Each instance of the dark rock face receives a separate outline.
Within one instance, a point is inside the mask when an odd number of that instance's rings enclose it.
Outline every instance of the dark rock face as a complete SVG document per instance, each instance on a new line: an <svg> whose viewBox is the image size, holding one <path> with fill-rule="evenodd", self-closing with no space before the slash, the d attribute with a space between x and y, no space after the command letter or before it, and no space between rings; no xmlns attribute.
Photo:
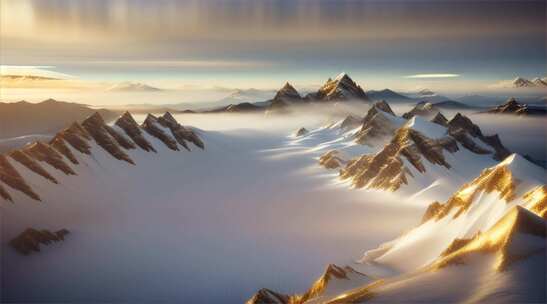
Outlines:
<svg viewBox="0 0 547 304"><path fill-rule="evenodd" d="M1 196L4 200L13 201L12 197L11 196L4 188L0 183L0 198Z"/></svg>
<svg viewBox="0 0 547 304"><path fill-rule="evenodd" d="M482 132L479 127L475 124L467 117L459 113L458 113L448 122L449 132L452 130L461 129L465 130L468 134L474 137L480 137L483 135Z"/></svg>
<svg viewBox="0 0 547 304"><path fill-rule="evenodd" d="M273 101L294 102L302 101L302 98L298 92L291 84L287 82L276 94L273 99Z"/></svg>
<svg viewBox="0 0 547 304"><path fill-rule="evenodd" d="M190 150L189 146L188 146L187 142L191 142L195 145L204 150L204 145L202 141L193 131L183 126L177 122L170 112L166 112L164 115L158 118L158 122L163 126L170 129L172 134L180 145L182 145L185 149Z"/></svg>
<svg viewBox="0 0 547 304"><path fill-rule="evenodd" d="M384 112L392 115L395 116L395 114L389 105L385 100L380 100L382 101L375 102L373 105L373 107Z"/></svg>
<svg viewBox="0 0 547 304"><path fill-rule="evenodd" d="M159 124L158 119L154 116L149 113L147 117L143 123L142 128L146 131L151 135L157 138L165 144L169 148L172 150L179 151L176 141L162 129L158 126Z"/></svg>
<svg viewBox="0 0 547 304"><path fill-rule="evenodd" d="M466 133L472 137L477 138L493 148L494 152L494 159L501 160L510 155L510 151L503 146L497 134L493 135L485 136L477 125L472 122L469 118L459 113L457 113L452 120L448 121L448 128L449 134L455 138L464 145L464 147L482 154L479 150L485 150L478 147L473 147L477 144L470 145L461 133Z"/></svg>
<svg viewBox="0 0 547 304"><path fill-rule="evenodd" d="M452 131L449 134L461 144L465 148L477 154L489 154L493 152L485 149L480 146L474 141L473 141L465 131L461 129L456 129L458 130Z"/></svg>
<svg viewBox="0 0 547 304"><path fill-rule="evenodd" d="M39 196L32 189L21 176L17 171L9 162L5 156L0 154L0 180L9 186L24 193L33 199L40 201L41 200ZM7 199L11 198L8 193L7 198L3 194L2 196ZM2 191L5 192L5 190Z"/></svg>
<svg viewBox="0 0 547 304"><path fill-rule="evenodd" d="M114 123L119 127L124 130L127 135L142 149L149 152L150 151L157 152L154 148L144 137L139 126L129 112L126 112Z"/></svg>
<svg viewBox="0 0 547 304"><path fill-rule="evenodd" d="M307 99L314 101L336 101L353 100L370 101L367 95L362 88L353 81L347 74L343 73L333 80L329 79L316 93L307 95Z"/></svg>
<svg viewBox="0 0 547 304"><path fill-rule="evenodd" d="M248 102L245 102L237 104L232 104L227 107L226 107L225 111L228 112L236 113L253 112L262 111L263 109L264 108L260 107Z"/></svg>
<svg viewBox="0 0 547 304"><path fill-rule="evenodd" d="M61 135L58 134L51 140L49 144L56 150L67 158L74 164L79 164L79 163L74 155L65 143L65 142Z"/></svg>
<svg viewBox="0 0 547 304"><path fill-rule="evenodd" d="M258 291L254 296L245 303L248 304L288 304L291 298L287 295L278 293L268 289L264 288Z"/></svg>
<svg viewBox="0 0 547 304"><path fill-rule="evenodd" d="M66 229L62 229L55 232L52 232L48 230L37 230L32 228L28 228L20 234L15 238L10 241L10 245L22 255L28 255L34 252L40 252L40 244L47 245L56 242L63 241L65 237L70 232Z"/></svg>
<svg viewBox="0 0 547 304"><path fill-rule="evenodd" d="M303 128L301 128L296 132L296 136L302 136L307 134L310 132L307 129L302 127Z"/></svg>
<svg viewBox="0 0 547 304"><path fill-rule="evenodd" d="M101 116L97 112L84 121L82 125L85 129L97 143L100 146L114 157L119 160L123 160L131 164L135 164L131 158L122 150L118 144L109 134L105 127L106 125L104 121Z"/></svg>
<svg viewBox="0 0 547 304"><path fill-rule="evenodd" d="M56 151L48 145L41 142L37 142L28 146L23 149L26 153L33 156L37 160L46 162L55 168L63 172L68 175L76 175L72 168L67 164L65 162L62 156Z"/></svg>
<svg viewBox="0 0 547 304"><path fill-rule="evenodd" d="M74 148L80 152L89 155L91 154L91 147L88 142L92 138L85 130L81 125L75 122L70 127L63 130L56 135L68 142L73 148Z"/></svg>
<svg viewBox="0 0 547 304"><path fill-rule="evenodd" d="M59 182L52 176L37 162L32 158L30 157L25 153L19 150L15 150L8 154L12 157L12 158L22 164L29 169L37 174L38 174L56 184Z"/></svg>
<svg viewBox="0 0 547 304"><path fill-rule="evenodd" d="M191 142L195 145L204 150L204 144L201 140L195 133L195 132L183 126L177 122L170 112L166 112L164 115L158 118L158 122L163 126L170 129L172 134L175 138L179 144L180 144L188 150L190 150L186 142Z"/></svg>
<svg viewBox="0 0 547 304"><path fill-rule="evenodd" d="M380 139L389 136L393 136L398 126L393 123L386 115L390 115L395 116L389 105L385 101L381 101L374 104L362 121L362 126L360 131L355 134L356 142L362 144L373 145Z"/></svg>
<svg viewBox="0 0 547 304"><path fill-rule="evenodd" d="M105 125L104 127L105 129L111 137L115 139L118 144L122 147L127 150L134 149L136 148L135 144L134 144L124 136L116 131L111 126Z"/></svg>
<svg viewBox="0 0 547 304"><path fill-rule="evenodd" d="M448 120L443 114L439 112L435 116L431 121L431 122L435 123L444 127L448 127Z"/></svg>

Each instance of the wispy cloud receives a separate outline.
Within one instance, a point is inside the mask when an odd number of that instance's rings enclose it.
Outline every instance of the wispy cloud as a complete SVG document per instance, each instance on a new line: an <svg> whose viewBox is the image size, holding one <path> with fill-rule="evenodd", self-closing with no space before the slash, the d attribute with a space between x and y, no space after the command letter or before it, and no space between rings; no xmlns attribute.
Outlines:
<svg viewBox="0 0 547 304"><path fill-rule="evenodd" d="M66 79L75 78L74 76L63 73L52 71L49 69L54 69L56 66L42 66L26 65L24 66L20 65L0 65L0 75L5 75L28 76L36 76L56 78L62 79Z"/></svg>
<svg viewBox="0 0 547 304"><path fill-rule="evenodd" d="M420 79L425 78L453 78L460 77L460 74L442 73L439 73L435 74L419 74L404 76L406 78Z"/></svg>
<svg viewBox="0 0 547 304"><path fill-rule="evenodd" d="M249 61L227 60L105 60L99 61L84 61L77 63L71 63L74 64L104 66L132 67L155 68L233 68L242 68L265 67L272 66L273 63L266 61Z"/></svg>

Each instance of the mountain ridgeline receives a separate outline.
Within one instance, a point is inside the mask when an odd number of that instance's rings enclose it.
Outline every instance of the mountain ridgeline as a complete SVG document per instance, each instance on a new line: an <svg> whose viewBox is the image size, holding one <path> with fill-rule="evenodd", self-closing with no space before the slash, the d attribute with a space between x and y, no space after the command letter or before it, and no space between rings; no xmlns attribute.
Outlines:
<svg viewBox="0 0 547 304"><path fill-rule="evenodd" d="M230 112L244 113L249 112L265 112L270 114L277 113L285 113L291 105L296 105L315 104L331 102L346 102L350 101L361 102L370 102L370 99L364 89L353 80L346 73L342 73L333 79L329 78L316 92L306 94L304 96L297 91L292 84L286 82L283 87L276 92L273 98L264 102L258 102L254 103L248 102L244 102L221 107L206 111L204 111L209 113Z"/></svg>
<svg viewBox="0 0 547 304"><path fill-rule="evenodd" d="M151 153L157 153L158 149L151 142L151 138L156 138L171 150L178 151L182 149L189 151L196 147L200 149L205 149L204 143L193 130L178 123L172 115L168 112L159 117L149 114L142 125L138 125L129 112L125 113L115 121L114 125L106 124L101 114L97 112L82 121L82 123L75 122L59 132L47 143L38 141L21 148L0 155L0 197L7 201L13 201L12 191L19 191L37 201L41 201L40 195L23 176L19 171L24 168L38 175L54 184L59 184L58 180L51 174L51 170L57 170L66 175L77 175L76 168L83 158L93 158L93 154L99 149L105 151L111 157L131 165L138 165L130 155L130 151L139 149Z"/></svg>

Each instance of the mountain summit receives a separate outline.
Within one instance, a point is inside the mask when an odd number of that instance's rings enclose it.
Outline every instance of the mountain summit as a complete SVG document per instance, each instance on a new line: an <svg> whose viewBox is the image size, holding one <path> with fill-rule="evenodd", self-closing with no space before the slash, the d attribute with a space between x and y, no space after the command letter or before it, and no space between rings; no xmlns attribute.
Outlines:
<svg viewBox="0 0 547 304"><path fill-rule="evenodd" d="M273 100L292 101L297 101L302 99L302 98L296 89L288 82L286 82L286 84L278 91L277 92Z"/></svg>
<svg viewBox="0 0 547 304"><path fill-rule="evenodd" d="M329 78L327 81L316 93L310 94L307 97L313 100L326 101L354 100L369 101L370 99L361 87L356 83L345 73L341 73L333 80Z"/></svg>

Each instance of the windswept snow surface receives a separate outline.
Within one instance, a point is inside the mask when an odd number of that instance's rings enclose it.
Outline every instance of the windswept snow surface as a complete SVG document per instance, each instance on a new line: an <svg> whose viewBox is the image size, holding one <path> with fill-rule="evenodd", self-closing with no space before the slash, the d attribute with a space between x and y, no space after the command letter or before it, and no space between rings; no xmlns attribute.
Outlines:
<svg viewBox="0 0 547 304"><path fill-rule="evenodd" d="M13 190L14 204L0 201L1 237L1 299L10 302L139 302L242 303L263 285L287 294L306 289L328 263L351 264L363 251L395 237L419 222L423 208L403 203L403 199L395 194L350 189L337 181L336 174L319 166L317 158L327 150L338 149L350 155L363 154L368 147L354 144L351 138L339 139L338 130L323 128L321 133L316 129L324 119L311 118L271 119L215 115L180 115L175 118L183 124L199 127L196 131L205 144L204 152L192 146L192 151L172 151L154 137L144 134L159 153L148 153L139 149L128 151L136 166L116 160L94 145L91 158L78 153L81 165L73 167L78 176L67 176L52 168L48 168L61 185L54 185L15 162L11 162L42 198L43 202L33 201ZM64 242L42 247L42 252L20 257L7 243L27 227L55 230L65 228L71 231ZM287 134L301 127L314 131L300 139Z"/></svg>

